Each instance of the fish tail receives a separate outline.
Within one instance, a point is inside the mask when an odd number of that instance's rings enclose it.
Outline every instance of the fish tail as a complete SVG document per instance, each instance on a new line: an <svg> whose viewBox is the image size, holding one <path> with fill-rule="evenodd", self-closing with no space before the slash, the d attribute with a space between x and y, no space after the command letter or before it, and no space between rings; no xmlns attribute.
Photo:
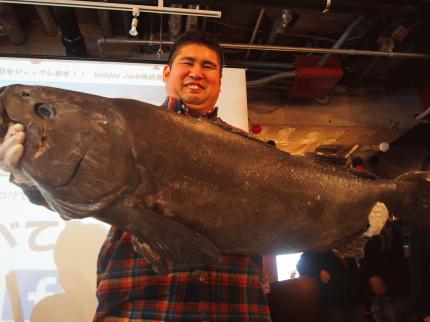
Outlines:
<svg viewBox="0 0 430 322"><path fill-rule="evenodd" d="M399 207L395 213L399 218L421 226L430 227L430 171L423 171L419 172L410 172L400 176L395 179L397 187L397 204Z"/></svg>

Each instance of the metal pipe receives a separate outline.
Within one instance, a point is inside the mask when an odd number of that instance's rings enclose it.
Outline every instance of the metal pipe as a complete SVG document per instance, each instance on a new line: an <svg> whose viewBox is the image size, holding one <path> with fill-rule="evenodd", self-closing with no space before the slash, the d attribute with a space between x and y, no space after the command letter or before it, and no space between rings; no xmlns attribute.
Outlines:
<svg viewBox="0 0 430 322"><path fill-rule="evenodd" d="M247 80L246 85L249 89L250 88L260 87L265 85L276 80L283 79L288 78L286 79L295 78L298 74L294 71L286 71L288 72L283 72L273 75L258 79L259 80L248 81Z"/></svg>
<svg viewBox="0 0 430 322"><path fill-rule="evenodd" d="M428 116L430 115L430 108L429 106L426 110L417 116L416 117L417 120L422 120Z"/></svg>
<svg viewBox="0 0 430 322"><path fill-rule="evenodd" d="M182 17L179 15L170 15L168 23L169 29L169 38L172 40L176 39L179 35L181 33L182 27ZM173 5L171 6L178 7L182 7L179 5Z"/></svg>
<svg viewBox="0 0 430 322"><path fill-rule="evenodd" d="M55 18L60 28L62 37L62 42L65 48L66 56L72 56L83 57L87 56L87 49L82 35L80 29L76 15L74 9L69 7L51 7L52 11Z"/></svg>
<svg viewBox="0 0 430 322"><path fill-rule="evenodd" d="M282 12L281 16L273 23L272 28L269 35L267 40L266 45L271 45L275 44L279 34L280 34L286 30L288 25L292 20L293 18L291 10L287 9L283 9ZM267 59L269 56L269 52L265 51L262 55L262 59L268 60Z"/></svg>
<svg viewBox="0 0 430 322"><path fill-rule="evenodd" d="M209 17L217 18L221 17L221 11L213 11L196 9L180 8L159 6L150 6L137 4L119 3L96 2L92 1L68 0L0 0L0 3L10 3L34 5L44 5L48 6L81 8L98 9L121 11L132 11L137 8L141 12L145 12L163 14L174 14Z"/></svg>
<svg viewBox="0 0 430 322"><path fill-rule="evenodd" d="M397 58L407 58L430 59L430 54L403 52L385 52L365 50L345 49L312 48L304 47L282 46L253 45L233 43L221 43L221 48L234 49L245 49L267 51L292 52L317 53L327 53L343 55L370 56ZM107 38L101 38L97 40L100 57L103 57L102 44L115 44L158 45L160 41L142 40L114 39ZM173 41L162 41L161 45L172 45Z"/></svg>
<svg viewBox="0 0 430 322"><path fill-rule="evenodd" d="M186 19L186 23L185 27L186 31L193 31L198 29L198 17L194 16L188 16ZM193 9L199 9L199 5L189 5L188 8Z"/></svg>
<svg viewBox="0 0 430 322"><path fill-rule="evenodd" d="M332 49L337 49L341 47L355 28L365 17L366 16L361 15L354 20L344 32L341 36L332 47ZM318 63L318 67L323 67L326 63L332 54L328 53L322 57Z"/></svg>
<svg viewBox="0 0 430 322"><path fill-rule="evenodd" d="M273 23L272 29L269 35L268 40L266 44L269 45L274 44L279 34L285 31L289 23L292 21L293 17L291 10L287 9L283 9L282 12L281 16Z"/></svg>
<svg viewBox="0 0 430 322"><path fill-rule="evenodd" d="M282 70L290 70L295 69L296 65L295 63L275 63L269 62L253 61L249 61L243 62L245 61L232 60L228 60L228 65L231 66L235 66L235 65L244 67L245 68L254 68L276 69L277 71Z"/></svg>
<svg viewBox="0 0 430 322"><path fill-rule="evenodd" d="M265 12L265 9L260 9L259 15L254 29L250 40L249 44L253 44L262 20L263 16ZM249 56L250 52L250 50L247 50L246 54L244 59L247 60Z"/></svg>
<svg viewBox="0 0 430 322"><path fill-rule="evenodd" d="M367 75L374 67L379 61L382 58L380 57L373 57L371 61L367 66L363 72L356 78L353 84L353 87L357 87Z"/></svg>
<svg viewBox="0 0 430 322"><path fill-rule="evenodd" d="M0 5L0 34L6 34L14 45L22 45L26 42L27 38L25 34L21 24L12 5L7 4L5 5Z"/></svg>
<svg viewBox="0 0 430 322"><path fill-rule="evenodd" d="M42 24L42 28L47 36L53 37L57 35L58 33L58 28L49 7L39 6L35 6L34 10L35 9L39 17Z"/></svg>
<svg viewBox="0 0 430 322"><path fill-rule="evenodd" d="M332 13L336 13L363 14L376 16L381 15L392 15L406 17L420 16L427 17L430 4L427 0L418 0L414 1L408 0L398 0L394 1L380 0L369 1L355 0L275 0L268 1L266 0L237 0L233 3L236 5L258 8L283 8L287 7L291 9L308 10L318 11L322 13L324 11ZM232 5L231 0L205 0L204 4L214 7L227 7ZM181 3L182 5L195 4L197 0L165 0L165 4ZM143 0L127 0L131 2L137 3Z"/></svg>
<svg viewBox="0 0 430 322"><path fill-rule="evenodd" d="M258 50L269 51L292 52L317 53L328 53L344 55L369 56L396 57L407 58L411 58L430 59L430 55L428 54L417 53L401 52L383 52L366 50L344 49L311 48L304 47L282 46L252 45L232 43L225 43L220 45L224 48L235 49L245 49Z"/></svg>

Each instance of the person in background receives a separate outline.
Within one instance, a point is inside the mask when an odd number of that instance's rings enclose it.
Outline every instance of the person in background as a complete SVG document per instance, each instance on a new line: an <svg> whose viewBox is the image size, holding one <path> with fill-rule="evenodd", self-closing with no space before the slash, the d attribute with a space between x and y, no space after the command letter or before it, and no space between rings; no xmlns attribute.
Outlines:
<svg viewBox="0 0 430 322"><path fill-rule="evenodd" d="M375 322L391 322L414 321L414 315L411 308L411 302L409 282L409 271L403 245L404 225L399 222L395 221L387 223L380 235L374 236L368 240L365 250L365 256L361 262L361 268L368 282L370 293L369 299L373 318Z"/></svg>
<svg viewBox="0 0 430 322"><path fill-rule="evenodd" d="M101 249L98 262L98 282L97 295L99 302L94 321L112 322L117 321L182 321L186 322L199 321L270 321L270 314L261 285L262 260L260 256L245 256L224 254L219 265L176 265L168 262L168 275L161 275L155 272L148 261L137 252L133 246L134 237L131 233L112 227ZM172 112L213 122L218 121L216 103L220 92L223 60L222 51L217 41L209 35L201 32L187 32L177 39L170 52L168 65L164 67L163 74L167 95L163 107ZM25 135L22 125L14 125L9 131L0 147L0 165L2 169L12 173L12 181L22 186L32 201L43 205L43 200L37 190L20 171L17 165L22 154Z"/></svg>
<svg viewBox="0 0 430 322"><path fill-rule="evenodd" d="M408 259L410 272L410 276L412 296L414 303L415 310L420 322L430 322L430 229L423 227L415 227L411 227L410 238L410 255Z"/></svg>
<svg viewBox="0 0 430 322"><path fill-rule="evenodd" d="M351 275L352 272L349 266L352 262L349 263L334 252L329 251L327 252L304 252L299 260L297 264L297 269L300 275L314 278L319 283L319 290L320 322L366 322L364 305L358 302L356 296L357 291Z"/></svg>

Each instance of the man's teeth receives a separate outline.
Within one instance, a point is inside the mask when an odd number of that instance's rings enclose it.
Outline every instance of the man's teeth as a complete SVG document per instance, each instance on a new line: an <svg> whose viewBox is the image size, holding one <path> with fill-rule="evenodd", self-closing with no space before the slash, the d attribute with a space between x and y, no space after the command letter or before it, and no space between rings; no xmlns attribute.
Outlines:
<svg viewBox="0 0 430 322"><path fill-rule="evenodd" d="M189 88L192 89L200 89L200 86L194 84L190 84L186 86Z"/></svg>

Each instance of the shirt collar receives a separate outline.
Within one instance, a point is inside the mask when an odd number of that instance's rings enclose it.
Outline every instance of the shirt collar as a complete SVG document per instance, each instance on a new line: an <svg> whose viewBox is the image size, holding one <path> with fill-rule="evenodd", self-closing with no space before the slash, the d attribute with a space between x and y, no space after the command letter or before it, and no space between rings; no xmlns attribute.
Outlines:
<svg viewBox="0 0 430 322"><path fill-rule="evenodd" d="M179 114L190 115L189 110L185 104L180 100L174 97L168 96L162 105L165 108L171 111L175 112ZM195 117L199 119L217 120L218 118L218 107L214 107L206 113L198 116L199 117Z"/></svg>

